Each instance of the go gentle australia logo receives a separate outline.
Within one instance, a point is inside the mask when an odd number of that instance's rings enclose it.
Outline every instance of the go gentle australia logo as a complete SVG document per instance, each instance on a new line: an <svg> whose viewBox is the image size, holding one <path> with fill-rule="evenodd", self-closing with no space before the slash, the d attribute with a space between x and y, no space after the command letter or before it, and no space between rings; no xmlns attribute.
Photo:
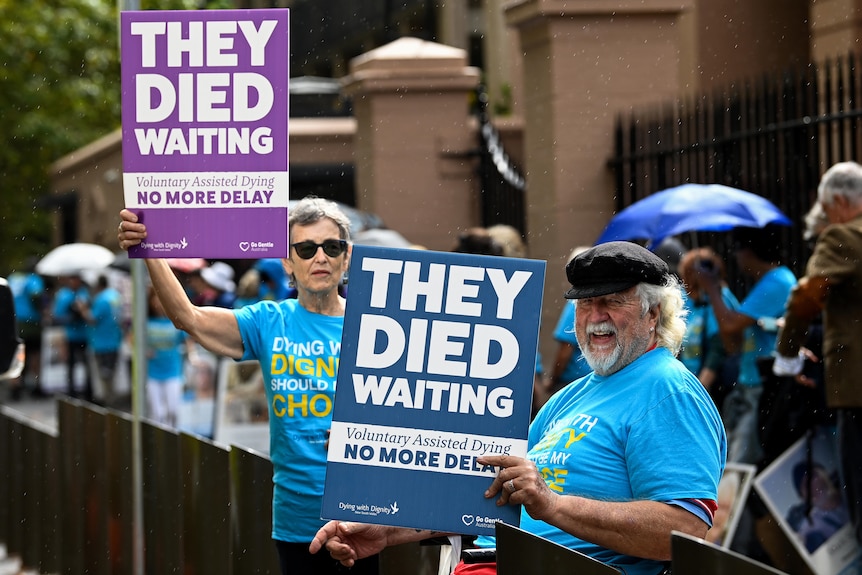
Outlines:
<svg viewBox="0 0 862 575"><path fill-rule="evenodd" d="M484 516L467 514L461 515L461 520L464 525L468 527L472 526L474 522L477 527L485 529L494 529L496 524L499 520L499 518L495 518Z"/></svg>
<svg viewBox="0 0 862 575"><path fill-rule="evenodd" d="M270 250L274 248L274 244L275 243L271 242L240 241L239 246L240 250L244 252L253 251L266 251Z"/></svg>

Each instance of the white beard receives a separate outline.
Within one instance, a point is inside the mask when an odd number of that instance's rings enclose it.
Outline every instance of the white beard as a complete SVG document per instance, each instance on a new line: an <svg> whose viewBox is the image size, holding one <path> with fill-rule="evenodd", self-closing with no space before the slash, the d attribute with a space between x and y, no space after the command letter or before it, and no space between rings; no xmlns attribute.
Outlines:
<svg viewBox="0 0 862 575"><path fill-rule="evenodd" d="M616 344L611 351L600 354L592 351L589 347L587 342L578 342L582 353L586 361L597 375L606 376L616 372L625 367L646 351L649 341L648 335L643 341L636 337L624 351L622 343L618 338ZM591 334L599 333L618 335L616 328L609 322L602 322L595 324L586 325L586 336L588 340Z"/></svg>

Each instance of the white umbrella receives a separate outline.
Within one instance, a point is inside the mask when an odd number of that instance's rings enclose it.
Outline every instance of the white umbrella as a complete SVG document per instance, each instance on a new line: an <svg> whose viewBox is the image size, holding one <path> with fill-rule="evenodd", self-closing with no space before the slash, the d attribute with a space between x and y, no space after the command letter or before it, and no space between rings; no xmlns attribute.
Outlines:
<svg viewBox="0 0 862 575"><path fill-rule="evenodd" d="M52 250L36 264L35 271L41 275L50 276L62 276L77 275L83 271L90 270L104 269L114 261L115 255L108 249L100 245L88 243L72 243L58 246Z"/></svg>
<svg viewBox="0 0 862 575"><path fill-rule="evenodd" d="M397 231L389 229L378 228L362 230L354 235L354 243L363 245L387 247L400 248L412 248L413 244Z"/></svg>

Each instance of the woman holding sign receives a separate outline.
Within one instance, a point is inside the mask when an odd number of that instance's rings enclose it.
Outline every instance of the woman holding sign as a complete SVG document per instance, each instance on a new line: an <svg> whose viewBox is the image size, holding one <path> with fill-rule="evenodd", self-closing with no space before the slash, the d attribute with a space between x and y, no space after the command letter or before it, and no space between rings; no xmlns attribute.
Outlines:
<svg viewBox="0 0 862 575"><path fill-rule="evenodd" d="M264 301L238 309L195 306L188 298L182 286L164 260L147 258L146 263L155 289L168 315L177 327L187 332L209 351L238 360L258 360L263 371L270 423L270 456L274 466L273 531L282 573L314 575L347 572L345 568L324 554L311 555L307 548L323 522L319 519L324 484L327 430L330 426L346 300L338 292L350 260L349 220L332 201L306 197L289 212L290 252L282 265L299 293L296 300ZM120 247L127 250L147 237L146 228L132 211L122 210L118 233ZM361 575L378 573L377 557L373 556L354 565L350 571Z"/></svg>

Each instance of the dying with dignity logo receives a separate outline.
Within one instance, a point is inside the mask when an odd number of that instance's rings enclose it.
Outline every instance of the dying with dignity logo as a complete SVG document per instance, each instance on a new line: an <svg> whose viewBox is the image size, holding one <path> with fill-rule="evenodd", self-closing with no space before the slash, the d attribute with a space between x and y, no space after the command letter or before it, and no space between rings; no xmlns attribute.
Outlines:
<svg viewBox="0 0 862 575"><path fill-rule="evenodd" d="M379 505L359 504L340 502L338 507L342 510L349 511L358 515L374 517L382 515L390 516L397 514L400 510L397 503Z"/></svg>
<svg viewBox="0 0 862 575"><path fill-rule="evenodd" d="M142 248L155 252L169 252L177 250L185 250L189 245L187 240L184 236L179 242L173 242L169 241L161 242L150 242L144 241L140 244Z"/></svg>

